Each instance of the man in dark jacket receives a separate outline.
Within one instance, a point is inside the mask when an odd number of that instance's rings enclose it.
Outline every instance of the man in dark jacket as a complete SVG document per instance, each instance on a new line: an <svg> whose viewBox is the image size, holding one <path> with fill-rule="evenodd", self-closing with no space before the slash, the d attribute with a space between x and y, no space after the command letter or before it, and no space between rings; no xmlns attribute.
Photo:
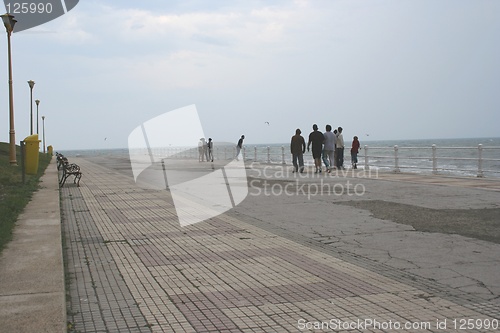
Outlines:
<svg viewBox="0 0 500 333"><path fill-rule="evenodd" d="M242 134L240 138L238 141L236 148L236 160L239 160L239 155L241 150L243 146L243 141L245 138L244 134L243 136Z"/></svg>
<svg viewBox="0 0 500 333"><path fill-rule="evenodd" d="M303 155L305 152L306 147L304 138L301 135L301 131L300 129L296 129L296 133L293 137L292 135L291 141L290 148L292 156L294 169L293 172L299 172L297 171L303 172L304 166ZM299 169L300 166L300 171Z"/></svg>

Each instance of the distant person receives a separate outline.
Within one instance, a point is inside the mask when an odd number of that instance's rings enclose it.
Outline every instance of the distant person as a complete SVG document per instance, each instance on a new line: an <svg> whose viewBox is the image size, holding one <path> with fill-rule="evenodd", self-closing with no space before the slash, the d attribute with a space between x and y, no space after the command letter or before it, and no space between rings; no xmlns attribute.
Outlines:
<svg viewBox="0 0 500 333"><path fill-rule="evenodd" d="M351 160L353 168L353 169L357 169L358 158L357 158L359 151L360 147L360 143L357 136L354 136L351 149Z"/></svg>
<svg viewBox="0 0 500 333"><path fill-rule="evenodd" d="M324 134L324 139L323 160L327 168L327 172L330 172L334 165L334 161L335 139L335 135L332 131L332 129L331 125L326 125L325 130L326 128L326 132Z"/></svg>
<svg viewBox="0 0 500 333"><path fill-rule="evenodd" d="M205 138L200 138L200 140L198 144L199 160L201 162L205 161L204 160L204 147L206 143L205 142Z"/></svg>
<svg viewBox="0 0 500 333"><path fill-rule="evenodd" d="M206 157L206 161L208 162L208 149L207 142L204 138L203 140L203 157Z"/></svg>
<svg viewBox="0 0 500 333"><path fill-rule="evenodd" d="M337 152L336 161L336 165L338 169L344 169L343 162L344 164L344 141L342 131L343 131L342 127L338 127L338 131L336 147L336 154Z"/></svg>
<svg viewBox="0 0 500 333"><path fill-rule="evenodd" d="M213 143L211 138L208 139L207 148L207 161L209 161L213 162Z"/></svg>
<svg viewBox="0 0 500 333"><path fill-rule="evenodd" d="M298 172L303 173L304 167L303 155L306 149L305 139L301 135L301 130L296 128L296 132L294 136L292 136L291 141L290 147L294 169L293 172Z"/></svg>
<svg viewBox="0 0 500 333"><path fill-rule="evenodd" d="M337 138L338 134L338 130L336 129L333 131L334 135L334 155L333 164L333 168L336 168L336 159L337 161L336 156L337 156L336 152Z"/></svg>
<svg viewBox="0 0 500 333"><path fill-rule="evenodd" d="M236 160L239 160L239 155L241 150L243 146L243 140L246 138L244 137L246 136L242 135L239 140L236 147L237 152L236 153Z"/></svg>
<svg viewBox="0 0 500 333"><path fill-rule="evenodd" d="M321 173L321 157L323 148L324 136L319 130L318 132L318 127L315 123L313 126L313 132L310 133L307 146L307 148L308 152L312 143L312 153L315 165L315 173Z"/></svg>

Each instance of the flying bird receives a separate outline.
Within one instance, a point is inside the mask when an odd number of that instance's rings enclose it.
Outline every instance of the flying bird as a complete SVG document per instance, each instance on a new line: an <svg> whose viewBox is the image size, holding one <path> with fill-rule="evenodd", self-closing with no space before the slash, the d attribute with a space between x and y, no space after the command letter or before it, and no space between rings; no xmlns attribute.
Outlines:
<svg viewBox="0 0 500 333"><path fill-rule="evenodd" d="M270 125L270 123L268 121L264 122L268 125Z"/></svg>

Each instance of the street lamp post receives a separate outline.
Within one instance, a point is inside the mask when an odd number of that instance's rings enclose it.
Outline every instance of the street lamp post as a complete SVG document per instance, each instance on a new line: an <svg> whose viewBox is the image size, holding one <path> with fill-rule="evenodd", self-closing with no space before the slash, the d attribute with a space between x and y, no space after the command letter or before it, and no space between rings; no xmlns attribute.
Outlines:
<svg viewBox="0 0 500 333"><path fill-rule="evenodd" d="M1 15L7 33L8 47L8 65L9 79L8 83L9 87L9 118L10 122L9 139L9 157L11 165L17 165L16 154L15 138L14 115L13 99L12 76L12 70L11 47L11 43L10 38L16 22L17 22L12 15L8 13Z"/></svg>
<svg viewBox="0 0 500 333"><path fill-rule="evenodd" d="M30 135L34 134L33 133L33 104L32 97L33 99L33 94L32 94L35 83L33 80L30 80L26 82L28 82L30 89Z"/></svg>
<svg viewBox="0 0 500 333"><path fill-rule="evenodd" d="M46 153L45 136L44 122L45 116L42 116L42 133L43 147L43 151L44 155Z"/></svg>
<svg viewBox="0 0 500 333"><path fill-rule="evenodd" d="M39 134L39 114L38 109L40 101L41 100L36 99L38 100L35 100L36 106L37 106L36 115L37 121L36 123L37 129L36 133Z"/></svg>

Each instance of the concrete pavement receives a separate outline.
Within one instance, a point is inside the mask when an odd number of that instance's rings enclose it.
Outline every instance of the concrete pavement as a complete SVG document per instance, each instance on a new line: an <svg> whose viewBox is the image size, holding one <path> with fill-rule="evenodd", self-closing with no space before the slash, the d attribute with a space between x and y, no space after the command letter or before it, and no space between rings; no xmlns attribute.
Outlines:
<svg viewBox="0 0 500 333"><path fill-rule="evenodd" d="M82 158L73 158L85 173L80 188L68 186L61 190L64 233L67 245L67 263L70 280L69 288L68 319L74 332L294 332L312 329L350 331L426 331L457 331L469 324L467 331L486 331L485 326L498 323L500 308L498 278L499 245L461 236L419 232L409 226L375 218L366 210L342 204L353 201L365 202L377 198L402 204L410 202L415 206L460 208L465 203L470 207L492 209L498 208L498 182L489 182L486 190L444 179L433 178L438 184L424 184L416 178L388 180L353 177L331 178L332 185L350 180L350 190L363 183L365 192L357 198L348 196L346 186L337 197L335 187L330 187L330 194L311 196L311 186L306 193L265 196L262 183L250 189L248 198L235 209L204 222L182 228L178 224L171 196L168 192L137 187L124 164L111 159L100 165ZM256 167L248 170L248 176L282 185L294 183L296 175L277 172L265 175ZM300 178L298 185L318 183L319 177Z"/></svg>
<svg viewBox="0 0 500 333"><path fill-rule="evenodd" d="M500 247L498 243L500 228L500 181L496 179L480 179L407 174L380 173L364 174L362 170L358 174L308 177L300 180L300 184L313 185L323 180L329 191L320 191L312 185L309 195L272 195L272 180L276 179L282 184L294 182L296 176L281 172L278 167L274 172L270 169L265 175L269 185L265 205L259 204L259 200L246 200L234 210L241 215L251 216L254 224L273 232L287 234L299 241L318 244L332 251L346 252L354 256L359 256L398 270L434 280L450 288L470 292L487 300L498 300L500 293ZM495 235L496 243L480 240L479 236L485 238ZM489 227L483 235L479 235L479 229ZM262 172L257 170L252 173L262 176ZM281 208L282 214L272 214ZM336 194L343 186L344 192ZM346 185L349 181L350 195ZM250 194L258 192L255 188ZM441 232L422 232L438 230ZM473 235L478 237L463 237Z"/></svg>
<svg viewBox="0 0 500 333"><path fill-rule="evenodd" d="M54 158L41 179L40 189L34 195L31 201L20 216L15 227L13 239L3 251L0 260L0 332L10 333L21 332L66 332L65 284L61 239L61 224L59 200L58 178Z"/></svg>
<svg viewBox="0 0 500 333"><path fill-rule="evenodd" d="M499 208L500 180L426 176L399 174L320 176L310 174L301 178L278 166L271 167L254 165L247 170L251 185L246 200L230 211L204 222L180 228L169 192L138 187L131 177L126 161L107 157L98 159L70 158L80 165L84 174L79 189L70 182L61 190L61 217L55 165L51 164L43 179L42 187L21 217L14 240L3 253L0 262L0 332L57 332L66 330L66 321L69 332L225 332L370 331L454 332L459 331L491 332L500 319L499 244L453 234L422 232L403 222L426 220L429 216L438 224L461 211L493 212ZM66 319L61 245L61 222L67 278ZM391 214L380 218L373 205ZM211 168L208 163L195 168ZM325 185L318 191L317 183Z"/></svg>

